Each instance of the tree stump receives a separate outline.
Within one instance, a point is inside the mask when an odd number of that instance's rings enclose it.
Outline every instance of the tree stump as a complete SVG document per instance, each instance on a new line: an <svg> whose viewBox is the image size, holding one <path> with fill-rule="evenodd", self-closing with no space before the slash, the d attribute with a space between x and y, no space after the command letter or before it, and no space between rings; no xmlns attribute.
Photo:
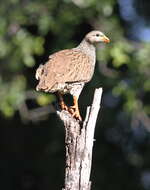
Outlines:
<svg viewBox="0 0 150 190"><path fill-rule="evenodd" d="M57 113L62 121L63 121L65 129L65 141L66 155L65 176L65 186L63 190L91 190L90 172L91 174L92 153L95 127L98 114L100 107L101 98L102 94L102 88L100 88L95 90L92 106L87 107L87 108L86 116L84 122L80 122L71 116L71 114L66 111L62 110L63 111L57 111Z"/></svg>

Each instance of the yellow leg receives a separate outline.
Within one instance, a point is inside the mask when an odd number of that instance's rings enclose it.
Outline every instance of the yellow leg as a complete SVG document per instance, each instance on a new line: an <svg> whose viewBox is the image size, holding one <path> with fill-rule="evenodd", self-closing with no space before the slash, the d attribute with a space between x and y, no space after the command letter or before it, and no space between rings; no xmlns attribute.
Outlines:
<svg viewBox="0 0 150 190"><path fill-rule="evenodd" d="M80 115L78 104L78 98L75 96L73 96L73 101L74 105L69 108L69 112L73 115L72 116L81 121L82 121L82 119Z"/></svg>

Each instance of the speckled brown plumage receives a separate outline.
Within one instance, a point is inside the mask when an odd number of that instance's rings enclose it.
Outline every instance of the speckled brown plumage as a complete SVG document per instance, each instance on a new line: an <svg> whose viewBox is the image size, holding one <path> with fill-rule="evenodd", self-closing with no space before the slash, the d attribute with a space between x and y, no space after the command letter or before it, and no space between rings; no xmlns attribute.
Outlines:
<svg viewBox="0 0 150 190"><path fill-rule="evenodd" d="M37 69L37 74L36 78L41 80L37 86L37 90L43 90L47 92L51 92L60 91L60 89L59 84L70 83L88 82L91 78L94 70L94 67L91 66L91 62L89 56L88 56L84 53L77 50L69 49L71 50L66 49L68 50L63 50L56 53L51 56L50 56L49 60L44 66L40 66L38 70ZM62 87L61 91L63 94L63 90L65 94L65 90Z"/></svg>
<svg viewBox="0 0 150 190"><path fill-rule="evenodd" d="M92 77L94 72L96 52L95 54L95 44L99 42L109 42L109 40L102 32L98 31L93 31L89 33L88 33L80 44L76 48L70 49L62 50L53 54L49 56L49 58L48 62L44 65L40 65L36 72L36 79L40 81L36 88L37 91L41 90L42 91L54 93L52 92L58 92L61 100L60 104L62 109L67 109L67 107L63 101L61 95L67 93L71 93L69 94L73 95L74 101L74 107L73 105L71 109L69 109L73 116L77 118L77 119L81 119L78 108L78 99L84 85L86 83L90 81Z"/></svg>

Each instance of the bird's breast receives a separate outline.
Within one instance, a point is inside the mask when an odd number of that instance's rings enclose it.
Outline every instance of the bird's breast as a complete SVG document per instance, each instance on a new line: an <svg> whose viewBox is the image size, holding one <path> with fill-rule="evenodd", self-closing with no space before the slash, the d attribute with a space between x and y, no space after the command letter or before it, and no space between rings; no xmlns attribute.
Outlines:
<svg viewBox="0 0 150 190"><path fill-rule="evenodd" d="M85 82L89 82L93 76L95 67L96 60L94 55L93 57L90 57L89 59L89 63L90 64L86 65L85 71L87 74L87 81Z"/></svg>

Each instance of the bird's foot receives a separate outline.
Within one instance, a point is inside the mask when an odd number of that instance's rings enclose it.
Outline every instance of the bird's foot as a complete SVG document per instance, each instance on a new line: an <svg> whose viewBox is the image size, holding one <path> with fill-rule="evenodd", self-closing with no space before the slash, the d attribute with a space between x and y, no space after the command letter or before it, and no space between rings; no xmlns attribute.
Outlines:
<svg viewBox="0 0 150 190"><path fill-rule="evenodd" d="M82 121L82 117L80 115L79 111L75 111L72 115L72 116L80 121Z"/></svg>
<svg viewBox="0 0 150 190"><path fill-rule="evenodd" d="M67 105L63 102L60 102L60 106L62 110L70 111L69 110L69 109Z"/></svg>
<svg viewBox="0 0 150 190"><path fill-rule="evenodd" d="M74 111L75 113L76 107L75 105L69 107L69 111L73 116Z"/></svg>
<svg viewBox="0 0 150 190"><path fill-rule="evenodd" d="M69 110L68 110L74 118L78 119L78 120L82 121L82 118L79 111L76 107L77 106L73 106L69 107Z"/></svg>

